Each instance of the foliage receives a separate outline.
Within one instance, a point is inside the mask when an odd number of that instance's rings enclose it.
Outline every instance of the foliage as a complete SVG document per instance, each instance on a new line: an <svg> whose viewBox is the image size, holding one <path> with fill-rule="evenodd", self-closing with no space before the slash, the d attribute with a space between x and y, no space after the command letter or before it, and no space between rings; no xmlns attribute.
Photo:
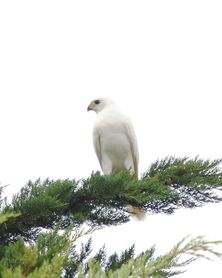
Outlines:
<svg viewBox="0 0 222 278"><path fill-rule="evenodd" d="M222 242L210 242L200 238L180 241L170 252L162 256L156 256L154 247L135 257L134 247L127 249L120 255L114 254L107 258L105 246L90 260L91 253L91 240L82 245L79 252L76 247L76 240L83 234L77 229L83 224L98 228L107 225L115 225L128 221L130 217L129 206L137 207L152 213L166 212L171 214L176 208L183 207L189 208L202 205L208 202L217 202L221 200L216 190L221 189L222 183L222 172L220 168L221 160L207 160L169 157L162 160L154 162L142 176L140 180L136 180L127 172L118 172L108 176L104 176L97 172L92 174L88 179L77 180L38 180L34 182L29 181L13 199L9 205L2 197L2 187L0 187L0 277L81 277L139 277L162 277L171 277L181 272L180 268L186 266L194 259L207 254L222 255L214 251L214 247ZM187 260L181 260L180 255L191 255Z"/></svg>
<svg viewBox="0 0 222 278"><path fill-rule="evenodd" d="M151 165L148 170L143 176L143 179L150 179L157 178L161 182L167 185L172 191L177 193L178 197L173 199L161 201L155 200L146 206L152 211L159 212L163 211L171 214L176 208L181 207L190 208L201 205L208 202L220 202L222 199L214 189L222 189L222 173L220 165L222 160L202 160L197 157L194 159L168 157L162 160L158 160Z"/></svg>
<svg viewBox="0 0 222 278"><path fill-rule="evenodd" d="M88 271L89 277L105 277L109 278L124 277L152 277L165 278L174 276L184 272L183 267L187 265L199 257L208 258L207 254L211 255L213 254L221 258L222 254L214 250L215 245L221 244L222 241L207 241L202 237L198 237L191 239L185 238L177 244L168 252L165 255L156 257L155 254L155 247L152 248L140 254L135 258L133 260L132 250L125 250L120 257L119 261L124 257L125 264L120 263L120 267L116 267L115 259L118 263L118 256L115 254L114 256L110 256L107 265L115 266L107 269L101 266L98 261L94 257L89 263L89 269ZM189 256L190 257L181 261L181 255ZM86 277L81 272L78 277ZM125 258L126 258L125 254L130 255L126 261ZM112 261L114 258L114 264Z"/></svg>
<svg viewBox="0 0 222 278"><path fill-rule="evenodd" d="M222 243L219 241L207 241L201 237L190 239L184 239L175 246L169 252L162 256L155 256L155 247L151 248L135 257L134 252L134 246L124 251L121 255L113 254L107 258L105 247L102 248L94 257L88 258L92 251L90 239L84 246L83 243L80 252L76 252L76 242L84 233L78 230L75 235L71 235L71 229L67 229L65 232L61 233L58 226L54 231L41 233L38 237L36 243L31 243L27 244L21 239L14 243L4 247L0 264L0 278L22 278L26 277L31 278L44 277L42 278L59 277L69 278L74 277L105 277L109 278L120 277L171 277L183 272L183 267L187 265L196 258L201 257L207 258L208 255L215 255L221 257L222 254L214 250L217 245ZM181 255L189 255L189 258L182 260Z"/></svg>
<svg viewBox="0 0 222 278"><path fill-rule="evenodd" d="M9 219L15 217L17 217L21 215L20 213L10 212L6 212L8 213L0 214L0 224L4 223L5 222Z"/></svg>
<svg viewBox="0 0 222 278"><path fill-rule="evenodd" d="M70 231L66 232L62 235L58 235L58 229L56 229L50 233L46 233L39 235L36 244L31 243L27 246L21 238L15 243L5 246L1 252L2 258L0 262L0 277L6 278L17 277L15 278L24 277L61 277L63 265L67 259L69 251L70 245Z"/></svg>
<svg viewBox="0 0 222 278"><path fill-rule="evenodd" d="M170 157L153 163L140 180L136 180L126 172L115 173L109 176L104 176L97 172L93 174L87 179L83 179L79 181L71 180L50 180L30 182L21 189L20 193L16 194L13 199L11 204L6 205L2 211L6 213L12 212L21 213L19 217L10 219L6 225L0 225L0 243L9 240L15 240L20 236L27 240L30 239L35 240L42 228L54 228L58 222L62 222L62 229L72 225L76 227L84 223L95 226L110 225L114 225L128 221L130 216L127 210L127 205L138 207L153 213L165 212L166 213L172 213L177 207L193 207L201 205L207 202L216 202L222 200L212 189L221 188L222 182L222 173L219 167L220 160L206 161L197 158L193 160L188 158L178 159Z"/></svg>

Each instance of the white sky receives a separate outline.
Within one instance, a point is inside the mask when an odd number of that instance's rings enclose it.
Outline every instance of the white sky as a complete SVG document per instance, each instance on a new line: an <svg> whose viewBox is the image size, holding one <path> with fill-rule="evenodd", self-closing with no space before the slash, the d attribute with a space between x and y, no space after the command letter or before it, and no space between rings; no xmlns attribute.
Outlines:
<svg viewBox="0 0 222 278"><path fill-rule="evenodd" d="M128 1L28 1L0 1L0 8L0 142L0 181L2 185L9 184L6 192L9 197L20 189L28 179L45 178L80 178L89 176L91 172L100 169L92 146L91 131L95 115L86 111L88 103L97 96L110 96L127 112L133 121L138 138L140 153L140 173L144 172L155 159L170 155L209 158L222 158L221 138L222 46L222 1ZM136 240L139 251L156 243L158 248L169 248L188 233L196 235L204 234L213 239L221 238L221 229L218 224L221 214L222 204L194 210L179 211L173 216L158 215L150 217L142 223L132 221L125 225L110 229L103 230L103 241L100 233L99 240L117 248L110 237L114 235L128 246ZM212 268L216 270L215 277L222 273L221 262L207 263L197 262L188 268L188 272L179 277L213 277Z"/></svg>

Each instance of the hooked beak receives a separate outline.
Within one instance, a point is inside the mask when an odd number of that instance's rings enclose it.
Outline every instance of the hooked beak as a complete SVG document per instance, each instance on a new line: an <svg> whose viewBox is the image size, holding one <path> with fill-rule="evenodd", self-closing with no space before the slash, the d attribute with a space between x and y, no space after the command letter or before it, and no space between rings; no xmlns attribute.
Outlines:
<svg viewBox="0 0 222 278"><path fill-rule="evenodd" d="M87 111L89 111L94 110L95 106L96 105L92 103L90 104L89 105L87 109Z"/></svg>

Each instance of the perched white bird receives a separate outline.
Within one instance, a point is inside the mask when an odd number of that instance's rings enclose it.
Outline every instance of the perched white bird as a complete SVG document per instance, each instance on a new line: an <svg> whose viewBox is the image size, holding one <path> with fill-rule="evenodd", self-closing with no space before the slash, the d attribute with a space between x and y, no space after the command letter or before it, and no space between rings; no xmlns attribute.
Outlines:
<svg viewBox="0 0 222 278"><path fill-rule="evenodd" d="M91 102L88 107L88 111L93 110L98 114L95 123L93 131L93 141L96 154L103 172L106 175L111 173L116 170L128 170L132 173L138 178L138 163L139 157L138 150L137 141L133 126L129 118L121 112L115 103L111 100L107 98L99 98Z"/></svg>
<svg viewBox="0 0 222 278"><path fill-rule="evenodd" d="M107 175L111 174L114 170L128 170L138 178L138 165L139 157L137 141L133 126L129 118L121 112L117 106L113 101L108 98L99 98L91 102L88 107L88 111L93 110L98 114L95 123L93 130L93 140L95 151L99 161L101 167L104 174ZM128 211L134 215L139 220L143 220L145 217L145 212L140 208L129 205L127 207Z"/></svg>

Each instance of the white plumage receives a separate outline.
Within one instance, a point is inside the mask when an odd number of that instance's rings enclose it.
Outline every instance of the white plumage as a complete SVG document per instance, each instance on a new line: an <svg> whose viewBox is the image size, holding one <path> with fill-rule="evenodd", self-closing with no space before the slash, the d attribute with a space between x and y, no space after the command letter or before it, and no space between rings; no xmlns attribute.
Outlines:
<svg viewBox="0 0 222 278"><path fill-rule="evenodd" d="M135 174L136 177L138 177L138 162L139 158L137 142L136 136L131 122L129 118L121 112L115 103L111 100L107 98L99 98L91 102L88 107L88 111L93 109L97 114L95 124L93 130L93 140L95 151L99 161L101 167L104 174L109 174L116 170L128 170Z"/></svg>

